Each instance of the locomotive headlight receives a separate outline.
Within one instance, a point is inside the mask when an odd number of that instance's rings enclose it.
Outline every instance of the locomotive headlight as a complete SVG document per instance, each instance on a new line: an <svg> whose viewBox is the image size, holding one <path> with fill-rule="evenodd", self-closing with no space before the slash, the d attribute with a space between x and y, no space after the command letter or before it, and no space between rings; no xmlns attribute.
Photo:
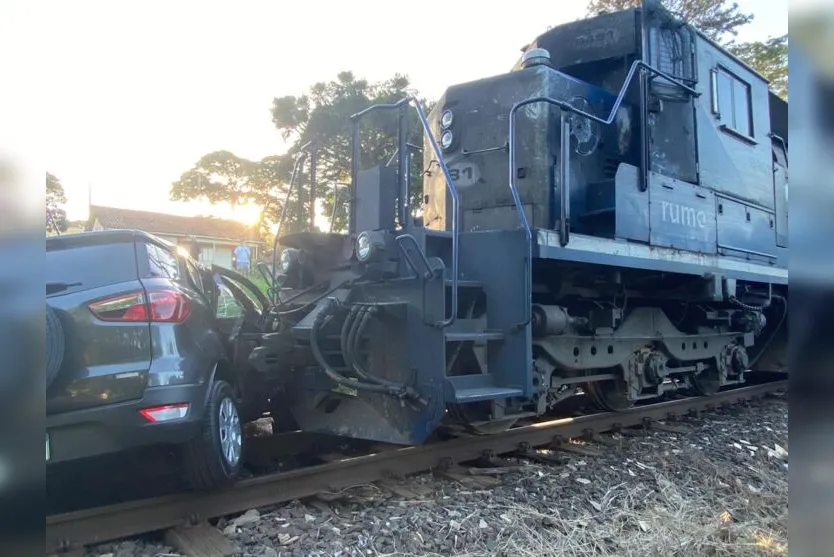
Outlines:
<svg viewBox="0 0 834 557"><path fill-rule="evenodd" d="M453 134L450 130L446 130L441 134L440 142L442 149L447 150L451 147L454 138Z"/></svg>
<svg viewBox="0 0 834 557"><path fill-rule="evenodd" d="M356 251L357 259L361 262L365 262L369 260L373 251L373 246L369 232L365 231L358 236L356 243Z"/></svg>
<svg viewBox="0 0 834 557"><path fill-rule="evenodd" d="M379 231L364 231L357 236L355 248L356 257L360 262L365 263L370 261L379 259L379 257L385 250L385 238Z"/></svg>
<svg viewBox="0 0 834 557"><path fill-rule="evenodd" d="M445 129L449 128L453 122L453 114L450 110L446 110L441 114L440 123L442 128Z"/></svg>
<svg viewBox="0 0 834 557"><path fill-rule="evenodd" d="M287 248L281 253L280 260L280 265L281 273L285 275L290 273L298 263L298 250L291 248Z"/></svg>

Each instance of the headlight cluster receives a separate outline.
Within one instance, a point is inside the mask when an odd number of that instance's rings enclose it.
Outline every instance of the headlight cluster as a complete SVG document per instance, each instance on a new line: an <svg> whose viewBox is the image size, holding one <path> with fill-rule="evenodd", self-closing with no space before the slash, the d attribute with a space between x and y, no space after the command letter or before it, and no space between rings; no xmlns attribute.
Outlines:
<svg viewBox="0 0 834 557"><path fill-rule="evenodd" d="M283 250L280 257L280 269L282 274L288 275L297 267L299 260L299 253L297 249L292 248L288 248Z"/></svg>
<svg viewBox="0 0 834 557"><path fill-rule="evenodd" d="M453 113L447 109L442 112L440 119L441 130L440 145L443 150L447 150L453 145L454 135L450 128L454 119Z"/></svg>
<svg viewBox="0 0 834 557"><path fill-rule="evenodd" d="M355 247L355 251L356 257L359 262L364 263L378 259L385 252L385 239L381 233L377 231L364 231L357 236Z"/></svg>
<svg viewBox="0 0 834 557"><path fill-rule="evenodd" d="M357 259L361 262L367 261L372 253L373 246L370 239L370 235L365 231L358 236L356 243L356 251Z"/></svg>

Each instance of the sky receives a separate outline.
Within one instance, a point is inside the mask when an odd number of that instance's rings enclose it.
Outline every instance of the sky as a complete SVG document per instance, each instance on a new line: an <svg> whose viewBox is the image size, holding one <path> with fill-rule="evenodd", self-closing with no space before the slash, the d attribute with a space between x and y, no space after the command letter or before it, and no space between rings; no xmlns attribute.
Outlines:
<svg viewBox="0 0 834 557"><path fill-rule="evenodd" d="M86 219L89 187L93 204L194 215L201 214L247 219L253 216L198 202L170 202L169 185L206 153L222 149L253 159L283 152L285 145L271 123L270 108L273 97L304 94L312 83L333 79L339 71L347 70L372 81L406 73L422 95L436 99L449 85L506 72L518 58L521 48L549 27L584 16L586 1L528 0L518 5L466 0L425 0L408 4L376 1L352 2L321 0L314 2L179 0L60 1L0 0L0 52L13 53L10 64L41 84L40 95L18 98L33 105L40 119L39 142L44 167L62 181L69 199L67 207L69 219ZM787 32L788 0L736 0L742 11L755 13L755 21L740 32L739 40L761 40Z"/></svg>

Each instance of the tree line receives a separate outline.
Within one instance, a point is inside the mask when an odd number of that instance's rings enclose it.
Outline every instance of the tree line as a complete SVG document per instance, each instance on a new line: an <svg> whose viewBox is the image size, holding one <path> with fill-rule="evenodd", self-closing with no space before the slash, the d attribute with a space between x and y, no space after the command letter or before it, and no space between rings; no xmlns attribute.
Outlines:
<svg viewBox="0 0 834 557"><path fill-rule="evenodd" d="M45 203L46 215L46 231L48 235L52 235L59 234L66 231L69 226L66 211L63 207L66 203L67 199L63 185L57 177L47 171L46 176Z"/></svg>
<svg viewBox="0 0 834 557"><path fill-rule="evenodd" d="M315 83L305 95L274 98L271 108L272 122L285 140L292 141L286 153L251 161L224 150L208 153L171 185L172 200L206 200L213 203L253 204L262 209L260 227L263 234L269 237L268 228L279 221L295 158L309 141L317 144L317 190L325 215L333 214L334 204L338 204L332 228L338 232L346 227L344 185L349 184L351 167L351 132L349 116L372 104L392 102L407 94L419 97L406 76L396 75L387 80L371 83L345 70L329 82ZM769 80L773 91L787 101L787 35L756 42L736 42L739 29L753 21L754 15L741 12L737 3L724 0L663 0L666 9L698 28L707 36L722 45ZM361 167L384 164L395 153L397 121L393 113L376 113L360 131ZM297 182L294 194L289 197L290 206L281 233L299 229L305 225L294 217L309 214L309 199L298 198ZM640 6L640 0L590 0L588 16ZM420 207L422 167L420 157L415 157L412 173L412 207ZM410 111L411 143L422 144L422 133L414 111Z"/></svg>
<svg viewBox="0 0 834 557"><path fill-rule="evenodd" d="M296 158L308 143L314 142L316 149L316 180L321 208L327 216L334 215L333 229L338 232L346 227L346 190L340 187L350 183L352 131L349 116L373 104L394 102L406 95L416 96L427 110L431 107L412 87L408 78L400 74L376 84L356 77L352 72L345 71L329 82L316 83L303 95L274 98L271 109L272 122L285 140L292 141L286 153L251 161L224 150L208 153L171 185L172 200L206 200L213 203L254 204L262 210L260 228L264 234L268 226L279 222L285 198L291 205L282 226L282 232L297 230L305 225L298 216L310 215L310 200L303 194L299 200L300 184L309 184L310 156L300 168L299 176L289 197L287 193ZM366 167L387 163L396 154L398 122L394 111L370 114L360 128L360 165ZM422 136L417 115L411 110L409 117L410 144L421 144ZM413 172L413 202L419 201L420 161L415 156Z"/></svg>

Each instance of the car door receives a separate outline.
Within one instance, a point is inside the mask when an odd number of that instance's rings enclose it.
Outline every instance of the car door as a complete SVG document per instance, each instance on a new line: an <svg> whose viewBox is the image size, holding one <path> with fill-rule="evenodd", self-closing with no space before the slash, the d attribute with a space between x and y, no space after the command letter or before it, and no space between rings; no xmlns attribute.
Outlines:
<svg viewBox="0 0 834 557"><path fill-rule="evenodd" d="M215 325L225 342L232 361L238 372L246 373L248 369L248 358L252 350L260 344L268 316L268 300L256 285L241 275L227 269L213 265L209 266L198 264L189 258L185 258L187 269L196 276L194 280L202 283L203 291L214 307Z"/></svg>
<svg viewBox="0 0 834 557"><path fill-rule="evenodd" d="M263 315L270 305L269 301L261 289L250 280L237 272L218 266L212 264L212 272L220 277L223 282L230 290L237 301L249 311L254 311L259 315Z"/></svg>

